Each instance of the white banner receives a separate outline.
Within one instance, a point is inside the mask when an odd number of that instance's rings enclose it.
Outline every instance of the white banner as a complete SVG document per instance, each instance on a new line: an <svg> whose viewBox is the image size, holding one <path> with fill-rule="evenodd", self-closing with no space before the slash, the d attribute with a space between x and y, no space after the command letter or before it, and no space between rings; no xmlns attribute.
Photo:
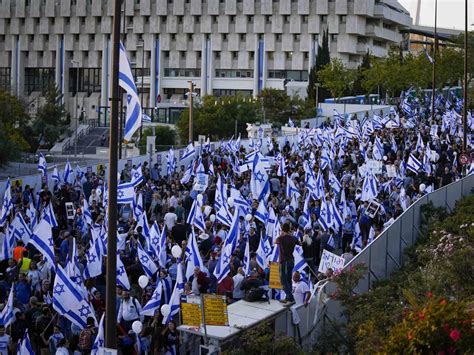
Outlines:
<svg viewBox="0 0 474 355"><path fill-rule="evenodd" d="M323 252L319 266L318 271L322 273L326 273L326 272L330 267L334 271L340 270L344 267L345 259L337 255L326 250L323 250Z"/></svg>

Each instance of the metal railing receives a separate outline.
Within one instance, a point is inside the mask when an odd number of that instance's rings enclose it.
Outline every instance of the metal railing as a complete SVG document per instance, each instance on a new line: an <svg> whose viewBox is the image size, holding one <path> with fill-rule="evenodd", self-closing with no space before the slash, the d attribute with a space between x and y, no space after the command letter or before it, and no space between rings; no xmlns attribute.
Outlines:
<svg viewBox="0 0 474 355"><path fill-rule="evenodd" d="M347 264L344 268L361 264L367 266L367 271L354 290L357 295L369 291L375 281L387 278L404 264L405 260L404 250L413 245L420 235L421 217L421 207L431 202L436 207L445 207L451 213L457 201L463 197L473 193L474 185L474 175L470 175L458 181L441 188L422 197L415 202L406 210L370 244L365 247L358 255ZM320 304L315 310L313 322L313 328L306 331L313 341L325 333L325 326L328 320L335 321L343 321L342 306L338 301L331 299L327 296L331 294L338 288L333 281L324 281L316 284L316 298Z"/></svg>

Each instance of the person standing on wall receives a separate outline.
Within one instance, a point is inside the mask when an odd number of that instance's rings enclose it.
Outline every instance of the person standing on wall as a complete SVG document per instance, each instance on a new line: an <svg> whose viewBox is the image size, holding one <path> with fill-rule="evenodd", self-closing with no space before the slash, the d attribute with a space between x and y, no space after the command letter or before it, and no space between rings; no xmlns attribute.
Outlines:
<svg viewBox="0 0 474 355"><path fill-rule="evenodd" d="M286 298L279 301L289 306L295 303L295 301L292 292L292 273L294 265L294 260L293 253L295 246L300 243L295 237L290 234L291 227L289 222L285 222L282 226L282 234L276 239L275 243L279 245L279 251L280 273L281 283L286 294Z"/></svg>

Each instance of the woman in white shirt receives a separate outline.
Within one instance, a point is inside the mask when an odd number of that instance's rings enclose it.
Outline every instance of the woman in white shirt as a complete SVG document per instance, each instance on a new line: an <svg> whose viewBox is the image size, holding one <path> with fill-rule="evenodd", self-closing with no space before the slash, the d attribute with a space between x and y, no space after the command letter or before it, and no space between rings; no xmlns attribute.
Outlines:
<svg viewBox="0 0 474 355"><path fill-rule="evenodd" d="M35 293L41 289L41 272L38 270L37 265L35 261L31 261L30 266L30 268L28 272L27 277L30 283L32 292Z"/></svg>

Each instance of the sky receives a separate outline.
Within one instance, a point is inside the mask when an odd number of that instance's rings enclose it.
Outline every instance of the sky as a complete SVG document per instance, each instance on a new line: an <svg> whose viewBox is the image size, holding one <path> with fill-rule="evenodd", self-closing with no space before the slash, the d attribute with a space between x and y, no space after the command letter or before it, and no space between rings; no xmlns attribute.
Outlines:
<svg viewBox="0 0 474 355"><path fill-rule="evenodd" d="M438 0L438 26L444 28L452 29L453 28L464 30L464 16L465 0ZM420 25L434 26L434 8L435 0L421 0L421 8ZM410 13L415 22L415 13L417 0L398 0ZM474 26L470 26L474 23L474 0L468 0L469 30L474 30Z"/></svg>

